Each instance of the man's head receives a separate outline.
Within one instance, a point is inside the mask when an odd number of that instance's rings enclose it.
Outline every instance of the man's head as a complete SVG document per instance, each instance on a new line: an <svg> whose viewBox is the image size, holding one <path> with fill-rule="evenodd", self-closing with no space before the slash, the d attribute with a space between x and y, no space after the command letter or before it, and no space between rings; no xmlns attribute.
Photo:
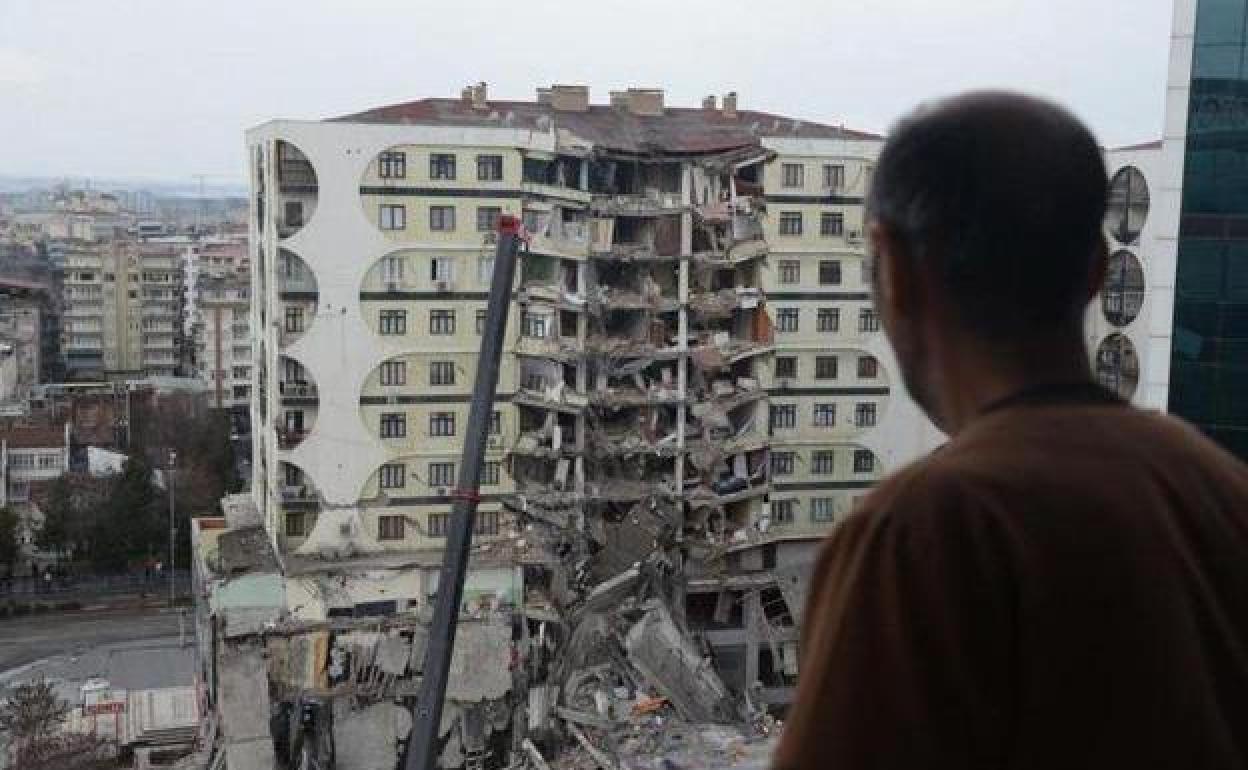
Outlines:
<svg viewBox="0 0 1248 770"><path fill-rule="evenodd" d="M1066 110L1042 100L1005 92L974 92L920 108L899 123L881 151L867 204L868 228L876 259L876 301L911 395L939 423L940 390L958 386L944 379L931 349L945 344L980 351L985 359L1009 367L1059 340L1079 340L1084 309L1101 284L1106 257L1102 228L1107 196L1106 172L1100 148L1089 130Z"/></svg>

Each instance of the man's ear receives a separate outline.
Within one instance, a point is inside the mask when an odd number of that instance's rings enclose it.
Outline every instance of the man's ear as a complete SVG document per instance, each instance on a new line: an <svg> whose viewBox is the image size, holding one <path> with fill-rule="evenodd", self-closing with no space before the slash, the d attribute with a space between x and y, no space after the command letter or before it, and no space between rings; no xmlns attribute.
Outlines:
<svg viewBox="0 0 1248 770"><path fill-rule="evenodd" d="M1104 236L1099 236L1097 240L1096 249L1089 276L1087 300L1091 301L1103 288L1107 277L1109 257L1109 247Z"/></svg>
<svg viewBox="0 0 1248 770"><path fill-rule="evenodd" d="M873 256L874 299L877 309L885 321L913 316L916 310L915 305L919 299L915 271L910 268L908 254L903 254L898 241L888 228L873 219L868 225L868 234Z"/></svg>

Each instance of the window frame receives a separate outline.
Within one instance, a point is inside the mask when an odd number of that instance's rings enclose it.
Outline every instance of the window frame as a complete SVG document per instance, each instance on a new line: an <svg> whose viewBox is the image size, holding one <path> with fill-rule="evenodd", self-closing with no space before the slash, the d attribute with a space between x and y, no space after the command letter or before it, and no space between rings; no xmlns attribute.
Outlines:
<svg viewBox="0 0 1248 770"><path fill-rule="evenodd" d="M406 179L406 151L388 150L380 153L378 160L378 176L382 179Z"/></svg>
<svg viewBox="0 0 1248 770"><path fill-rule="evenodd" d="M456 482L456 463L452 461L439 461L428 463L427 473L428 483L429 487L454 487Z"/></svg>
<svg viewBox="0 0 1248 770"><path fill-rule="evenodd" d="M398 336L406 334L407 322L407 309L385 308L378 311L378 334L386 336Z"/></svg>
<svg viewBox="0 0 1248 770"><path fill-rule="evenodd" d="M778 283L789 285L800 283L801 265L801 260L780 260L778 267Z"/></svg>
<svg viewBox="0 0 1248 770"><path fill-rule="evenodd" d="M820 233L821 237L843 237L845 232L844 223L844 213L839 211L823 211L820 217Z"/></svg>
<svg viewBox="0 0 1248 770"><path fill-rule="evenodd" d="M378 530L377 539L380 541L400 541L405 539L406 535L406 519L403 515L397 514L383 514L378 516Z"/></svg>
<svg viewBox="0 0 1248 770"><path fill-rule="evenodd" d="M794 307L785 307L776 309L776 331L784 333L795 333L799 331L800 327L800 308Z"/></svg>
<svg viewBox="0 0 1248 770"><path fill-rule="evenodd" d="M831 428L836 426L836 402L817 402L813 404L812 413L812 423L813 427L824 428Z"/></svg>
<svg viewBox="0 0 1248 770"><path fill-rule="evenodd" d="M779 213L778 226L778 235L783 236L802 236L804 228L804 219L803 212L799 211L783 211Z"/></svg>
<svg viewBox="0 0 1248 770"><path fill-rule="evenodd" d="M403 386L407 385L407 372L406 361L399 360L395 361L383 361L379 370L379 384L386 387Z"/></svg>
<svg viewBox="0 0 1248 770"><path fill-rule="evenodd" d="M439 204L429 206L429 230L432 232L454 232L456 229L456 207L453 205Z"/></svg>
<svg viewBox="0 0 1248 770"><path fill-rule="evenodd" d="M857 402L855 408L854 425L859 428L873 427L878 424L878 407L876 403L872 402Z"/></svg>
<svg viewBox="0 0 1248 770"><path fill-rule="evenodd" d="M796 429L796 404L769 404L769 429L773 431L778 430L792 430Z"/></svg>
<svg viewBox="0 0 1248 770"><path fill-rule="evenodd" d="M380 230L389 232L406 230L406 204L381 203L379 209L378 226Z"/></svg>
<svg viewBox="0 0 1248 770"><path fill-rule="evenodd" d="M838 378L839 371L839 357L835 355L827 356L816 356L815 364L815 380L833 380Z"/></svg>
<svg viewBox="0 0 1248 770"><path fill-rule="evenodd" d="M816 331L822 333L835 333L839 332L840 309L833 307L822 307L817 309L816 326Z"/></svg>
<svg viewBox="0 0 1248 770"><path fill-rule="evenodd" d="M498 227L498 223L502 215L503 209L499 206L477 206L476 211L476 226L478 232L488 233L497 231ZM485 220L483 224L483 215L485 215Z"/></svg>
<svg viewBox="0 0 1248 770"><path fill-rule="evenodd" d="M773 377L776 379L795 379L798 375L798 360L797 356L775 356L774 363ZM784 364L787 371L782 371L782 363Z"/></svg>
<svg viewBox="0 0 1248 770"><path fill-rule="evenodd" d="M428 419L428 436L438 438L454 437L456 434L456 413L452 411L439 411L430 413Z"/></svg>
<svg viewBox="0 0 1248 770"><path fill-rule="evenodd" d="M829 190L843 190L845 187L845 173L846 169L844 164L835 164L825 163L823 166L823 188Z"/></svg>
<svg viewBox="0 0 1248 770"><path fill-rule="evenodd" d="M456 366L454 361L439 360L430 362L429 369L429 386L454 386L456 383Z"/></svg>
<svg viewBox="0 0 1248 770"><path fill-rule="evenodd" d="M772 477L789 476L795 474L796 458L796 452L792 451L772 451L770 455L770 461L769 472Z"/></svg>
<svg viewBox="0 0 1248 770"><path fill-rule="evenodd" d="M853 469L854 473L873 473L875 470L875 455L870 449L855 449L853 457Z"/></svg>
<svg viewBox="0 0 1248 770"><path fill-rule="evenodd" d="M804 187L804 164L784 162L782 165L782 187L791 189Z"/></svg>
<svg viewBox="0 0 1248 770"><path fill-rule="evenodd" d="M385 463L379 468L378 483L379 489L403 489L406 485L406 465L402 463Z"/></svg>
<svg viewBox="0 0 1248 770"><path fill-rule="evenodd" d="M477 177L478 181L501 181L503 178L503 167L504 163L502 154L479 154L476 156L477 168Z"/></svg>
<svg viewBox="0 0 1248 770"><path fill-rule="evenodd" d="M441 308L430 309L429 320L429 335L446 336L453 336L456 332L456 314L455 309Z"/></svg>
<svg viewBox="0 0 1248 770"><path fill-rule="evenodd" d="M879 375L879 359L872 355L859 355L857 362L857 376L861 379L876 379Z"/></svg>
<svg viewBox="0 0 1248 770"><path fill-rule="evenodd" d="M457 157L455 153L429 153L429 179L434 180L440 180L455 181L457 176Z"/></svg>
<svg viewBox="0 0 1248 770"><path fill-rule="evenodd" d="M386 412L379 415L379 438L383 439L406 438L407 432L407 416L405 412Z"/></svg>
<svg viewBox="0 0 1248 770"><path fill-rule="evenodd" d="M835 474L835 450L816 450L811 453L811 460L810 473L813 475L831 475Z"/></svg>

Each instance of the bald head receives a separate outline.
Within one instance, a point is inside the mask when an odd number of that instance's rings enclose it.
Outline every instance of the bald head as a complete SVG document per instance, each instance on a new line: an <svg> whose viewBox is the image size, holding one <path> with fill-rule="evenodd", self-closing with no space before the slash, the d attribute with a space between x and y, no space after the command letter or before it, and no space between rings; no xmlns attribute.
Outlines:
<svg viewBox="0 0 1248 770"><path fill-rule="evenodd" d="M1052 103L1010 92L974 92L920 108L899 123L881 152L867 205L867 217L887 234L895 256L922 273L955 311L965 332L990 342L1026 341L1048 329L1078 321L1089 298L1089 277L1103 258L1101 228L1106 206L1107 182L1101 151L1090 131L1068 111Z"/></svg>

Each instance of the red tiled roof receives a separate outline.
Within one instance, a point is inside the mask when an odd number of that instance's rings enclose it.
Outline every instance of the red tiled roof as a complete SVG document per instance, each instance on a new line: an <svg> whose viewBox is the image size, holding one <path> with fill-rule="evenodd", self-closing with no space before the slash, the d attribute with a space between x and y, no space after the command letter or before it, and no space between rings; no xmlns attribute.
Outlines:
<svg viewBox="0 0 1248 770"><path fill-rule="evenodd" d="M810 122L759 111L739 110L734 118L725 116L721 110L705 108L665 108L663 116L638 116L625 109L593 104L586 112L559 111L547 104L523 101L488 101L485 108L477 109L466 99L430 98L385 106L331 119L338 122L391 123L508 127L536 129L540 118L549 117L557 128L563 128L604 148L625 152L709 153L757 144L760 137L855 139L882 139L876 134Z"/></svg>

